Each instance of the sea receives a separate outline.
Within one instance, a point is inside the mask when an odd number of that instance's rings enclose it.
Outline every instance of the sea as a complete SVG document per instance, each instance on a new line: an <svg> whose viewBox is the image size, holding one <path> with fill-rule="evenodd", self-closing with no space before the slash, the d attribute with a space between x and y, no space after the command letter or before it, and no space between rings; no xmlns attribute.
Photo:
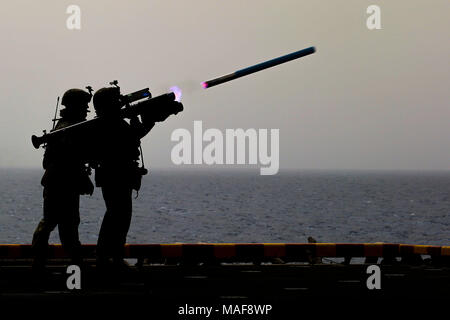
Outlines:
<svg viewBox="0 0 450 320"><path fill-rule="evenodd" d="M152 170L143 180L139 194L133 193L133 216L127 243L196 243L200 242L219 243L305 243L310 235L319 242L353 243L370 242L439 245L450 245L450 171L334 171L312 170L282 171L272 176L260 176L258 170L183 170ZM44 170L39 169L4 169L0 170L0 243L30 244L34 230L42 217L42 187L39 183ZM80 206L81 223L79 227L80 241L87 244L96 243L105 208L100 189L96 188L93 196L82 196ZM50 237L50 243L60 243L57 228Z"/></svg>

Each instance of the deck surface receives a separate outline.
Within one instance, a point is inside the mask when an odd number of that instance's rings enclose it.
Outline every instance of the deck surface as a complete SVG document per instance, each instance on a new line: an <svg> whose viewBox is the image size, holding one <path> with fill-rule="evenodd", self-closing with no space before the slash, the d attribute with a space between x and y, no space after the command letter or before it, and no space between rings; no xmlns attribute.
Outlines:
<svg viewBox="0 0 450 320"><path fill-rule="evenodd" d="M273 309L268 316L233 316L239 319L275 319L286 313L290 314L304 308L324 308L321 312L340 309L347 305L385 305L398 306L400 301L418 301L422 304L430 303L436 307L450 300L450 267L423 263L415 266L398 263L388 264L378 264L381 271L381 289L368 290L366 283L368 277L367 268L370 264L356 264L324 263L320 264L298 263L276 264L269 263L255 264L251 263L187 264L145 264L141 267L131 266L127 271L99 271L94 261L88 261L81 271L81 290L69 290L65 284L69 275L65 272L69 261L59 260L50 262L45 277L38 277L33 273L29 260L20 261L14 260L8 263L4 262L0 268L0 303L2 308L22 305L35 304L42 306L82 306L89 305L100 306L123 311L124 306L131 309L142 308L165 314L164 318L187 319L205 319L205 316L181 317L178 313L182 306L212 306L219 311L207 318L214 319L229 319L234 317L222 314L223 306L248 304L259 305L272 305Z"/></svg>

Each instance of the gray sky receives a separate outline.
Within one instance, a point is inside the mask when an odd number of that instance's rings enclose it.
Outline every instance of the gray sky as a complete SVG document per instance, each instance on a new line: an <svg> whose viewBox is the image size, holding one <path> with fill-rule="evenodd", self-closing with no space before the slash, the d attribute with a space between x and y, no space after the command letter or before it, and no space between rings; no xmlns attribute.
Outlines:
<svg viewBox="0 0 450 320"><path fill-rule="evenodd" d="M154 95L166 92L171 85L178 85L183 91L184 112L158 125L142 142L148 165L154 168L171 167L170 152L175 143L169 140L172 131L178 128L193 130L193 120L202 120L204 129L211 128L280 128L280 171L287 168L344 169L389 169L450 170L450 135L449 70L450 44L448 40L450 4L448 0L418 1L387 1L239 0L219 1L201 0L178 1L8 1L0 6L0 41L2 45L0 67L0 167L40 167L43 150L35 150L30 143L30 136L50 127L57 96L69 88L90 85L97 89L117 78L124 94L149 86ZM312 45L317 47L316 54L206 90L201 89L200 82ZM81 30L67 30L66 25L66 9L72 3L81 7ZM381 30L368 30L366 7L375 3L381 7Z"/></svg>

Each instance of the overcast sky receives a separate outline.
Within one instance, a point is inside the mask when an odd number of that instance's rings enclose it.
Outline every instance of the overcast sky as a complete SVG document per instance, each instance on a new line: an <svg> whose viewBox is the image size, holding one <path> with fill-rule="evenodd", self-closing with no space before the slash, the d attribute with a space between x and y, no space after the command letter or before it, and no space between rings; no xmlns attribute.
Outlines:
<svg viewBox="0 0 450 320"><path fill-rule="evenodd" d="M170 153L175 143L170 140L171 133L178 128L185 128L193 132L193 120L202 120L204 129L251 128L280 129L280 169L377 169L450 170L449 35L450 25L450 4L448 0L391 1L235 0L221 1L201 0L179 1L75 1L10 1L1 3L0 24L1 59L0 64L0 167L40 167L43 150L35 150L30 143L30 136L50 127L57 96L63 94L66 89L90 85L97 89L117 78L124 93L147 87L156 95L166 92L170 86L177 85L183 90L184 112L158 125L142 142L148 166L155 168L172 166ZM200 87L200 82L309 46L317 47L316 54L206 90ZM381 9L381 30L370 30L366 27L367 7L377 3ZM76 3L81 9L81 30L66 29L67 7Z"/></svg>

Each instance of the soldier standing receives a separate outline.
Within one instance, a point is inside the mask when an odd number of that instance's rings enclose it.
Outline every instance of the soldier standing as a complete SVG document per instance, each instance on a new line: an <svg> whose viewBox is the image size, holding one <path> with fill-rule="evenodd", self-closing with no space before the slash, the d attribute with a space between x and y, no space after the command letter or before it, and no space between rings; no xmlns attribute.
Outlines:
<svg viewBox="0 0 450 320"><path fill-rule="evenodd" d="M148 173L146 169L139 166L140 150L140 140L152 129L156 122L164 121L171 113L165 113L164 109L150 110L146 113L141 114L141 120L136 116L131 118L129 123L119 116L122 105L119 87L108 87L97 90L93 97L94 106L97 116L104 118L95 135L96 143L94 160L92 165L95 169L95 177L96 185L101 188L106 207L106 212L100 230L97 246L97 262L99 267L109 266L111 257L114 268L121 268L127 265L123 259L124 247L132 216L132 189L139 191L142 175Z"/></svg>
<svg viewBox="0 0 450 320"><path fill-rule="evenodd" d="M34 253L33 267L39 270L45 267L49 236L56 226L58 226L60 239L64 249L72 259L72 264L81 264L80 244L78 232L78 227L80 222L79 205L80 194L92 194L94 187L89 177L89 173L84 161L83 148L84 138L78 134L77 136L69 134L63 137L49 141L44 154L43 165L45 172L41 181L44 188L43 193L43 218L39 223L33 235L32 246ZM88 112L88 104L91 99L91 94L81 89L70 89L64 93L61 103L65 108L60 111L60 117L54 129L60 129L85 120Z"/></svg>

